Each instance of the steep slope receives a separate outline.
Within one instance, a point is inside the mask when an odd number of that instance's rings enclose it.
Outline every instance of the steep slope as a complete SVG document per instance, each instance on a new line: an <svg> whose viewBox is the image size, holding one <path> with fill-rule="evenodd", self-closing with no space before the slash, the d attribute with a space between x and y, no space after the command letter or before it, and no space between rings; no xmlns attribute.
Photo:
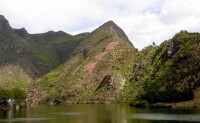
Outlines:
<svg viewBox="0 0 200 123"><path fill-rule="evenodd" d="M20 63L24 64L27 60L24 59L25 46L26 48L27 46L28 42L24 40L19 37L13 30L10 26L8 22L4 17L0 15L0 58L1 56L0 62L1 72L0 70L1 80L0 84L7 85L6 83L12 83L13 79L14 81L16 77L19 78L19 74L21 73L15 72L16 68L19 71L23 71L23 67L27 67L25 66L17 67L17 64ZM28 76L27 77L18 79L17 83L24 83L22 82L27 81L31 78L28 72L29 71L26 71L24 76ZM15 70L12 69L11 70L12 66ZM7 69L7 73L6 71Z"/></svg>
<svg viewBox="0 0 200 123"><path fill-rule="evenodd" d="M200 33L189 33L186 31L182 31L178 33L171 39L162 43L161 46L151 47L146 49L141 52L142 57L146 53L145 57L141 59L141 61L136 63L133 69L138 69L139 72L133 72L134 74L131 80L131 83L140 83L140 93L136 95L139 100L146 100L150 103L163 102L177 102L191 100L196 97L194 95L194 90L199 87L200 81ZM140 70L137 68L140 67Z"/></svg>
<svg viewBox="0 0 200 123"><path fill-rule="evenodd" d="M38 96L41 100L41 102L53 102L58 103L62 102L69 103L88 103L113 102L118 98L120 91L123 87L126 80L127 75L131 66L133 56L136 51L122 30L113 22L109 21L101 26L97 29L92 32L76 49L65 63L56 69L52 71L40 79L33 83L33 87L37 88L38 91L41 92Z"/></svg>
<svg viewBox="0 0 200 123"><path fill-rule="evenodd" d="M0 39L1 47L1 51L0 55L2 59L0 61L0 65L2 66L10 64L15 64L19 65L25 69L25 70L29 75L34 77L44 73L50 70L44 69L45 67L49 68L48 64L46 62L46 65L44 59L39 59L39 56L46 56L46 55L41 47L36 43L32 41L26 40L15 33L15 32L9 25L8 21L2 16L1 17L1 35ZM47 57L46 59L47 59L54 64L52 59ZM40 66L40 68L38 67L36 66Z"/></svg>
<svg viewBox="0 0 200 123"><path fill-rule="evenodd" d="M57 32L49 32L41 34L29 34L24 28L20 29L12 29L7 21L4 16L0 15L0 58L1 56L0 62L0 66L2 70L0 72L0 80L1 85L8 85L8 83L14 83L10 85L16 86L21 84L14 84L19 83L30 82L34 79L43 75L47 73L51 70L55 68L59 65L64 62L73 51L88 34L87 33L74 36L72 36L61 31ZM16 71L24 71L25 76ZM20 80L16 82L16 80Z"/></svg>
<svg viewBox="0 0 200 123"><path fill-rule="evenodd" d="M183 107L199 107L200 103L199 99L200 89L200 33L190 33L186 31L182 31L176 34L172 39L165 41L159 46L154 45L147 47L140 52L135 49L122 29L117 26L114 22L110 21L104 24L97 29L90 33L83 33L74 36L61 31L55 32L51 31L39 34L29 34L24 28L20 29L12 29L6 19L0 15L0 86L6 88L19 87L26 88L30 95L34 95L33 98L37 98L40 103L98 103L121 102L131 102L137 106L152 106Z"/></svg>

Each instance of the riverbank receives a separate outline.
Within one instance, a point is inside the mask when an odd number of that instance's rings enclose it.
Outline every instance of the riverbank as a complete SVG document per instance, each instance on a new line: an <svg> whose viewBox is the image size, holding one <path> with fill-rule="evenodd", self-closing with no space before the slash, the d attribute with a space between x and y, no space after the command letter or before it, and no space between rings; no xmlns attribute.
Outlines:
<svg viewBox="0 0 200 123"><path fill-rule="evenodd" d="M195 95L193 100L181 102L171 103L160 102L156 103L150 104L147 106L145 107L153 108L164 108L181 109L192 109L196 108L200 109L200 87L194 90L194 95ZM76 101L78 102L73 102L67 101L69 102L60 103L65 105L70 104L110 104L114 103L117 104L115 103L122 104L127 103L127 104L130 102L119 102L103 101L104 102L100 101L86 101L82 102ZM0 108L0 110L2 110L17 109L12 107L11 107L7 105L2 105L1 103ZM25 105L29 107L33 107L33 102L31 101L32 103L28 102L24 103ZM52 102L48 102L44 104L49 105L58 105ZM130 105L130 106L134 107L138 107L136 106L135 106L131 104ZM35 102L34 105L36 104ZM43 103L42 105L44 105ZM139 107L141 106L137 106ZM142 106L144 107L146 106Z"/></svg>
<svg viewBox="0 0 200 123"><path fill-rule="evenodd" d="M9 99L7 100L1 100L0 103L0 110L17 110L21 108L26 108L33 107L34 106L32 102L32 101L25 99L19 99L17 100L13 99Z"/></svg>
<svg viewBox="0 0 200 123"><path fill-rule="evenodd" d="M0 110L8 110L10 108L5 105L0 105Z"/></svg>
<svg viewBox="0 0 200 123"><path fill-rule="evenodd" d="M178 102L174 103L176 102L169 103L161 102L151 104L147 107L152 108L165 108L180 109L192 109L196 108L200 109L200 87L194 90L194 99L188 101Z"/></svg>

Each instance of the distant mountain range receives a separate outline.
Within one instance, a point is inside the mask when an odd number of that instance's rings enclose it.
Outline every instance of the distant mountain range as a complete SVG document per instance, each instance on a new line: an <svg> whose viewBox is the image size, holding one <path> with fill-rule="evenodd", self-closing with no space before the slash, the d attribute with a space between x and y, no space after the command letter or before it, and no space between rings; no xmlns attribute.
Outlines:
<svg viewBox="0 0 200 123"><path fill-rule="evenodd" d="M41 103L100 103L123 102L129 102L136 106L147 106L155 104L159 102L170 103L188 101L186 105L198 106L200 102L197 98L199 93L200 77L200 33L190 33L186 31L182 31L178 33L171 39L163 42L160 46L152 45L140 51L135 48L129 40L123 30L111 21L105 23L90 33L87 32L76 35L71 35L61 31L56 32L52 31L38 34L29 34L24 28L20 29L13 29L3 15L0 15L0 85L5 88L18 87L26 89L31 99ZM181 107L181 104L176 103L176 107Z"/></svg>

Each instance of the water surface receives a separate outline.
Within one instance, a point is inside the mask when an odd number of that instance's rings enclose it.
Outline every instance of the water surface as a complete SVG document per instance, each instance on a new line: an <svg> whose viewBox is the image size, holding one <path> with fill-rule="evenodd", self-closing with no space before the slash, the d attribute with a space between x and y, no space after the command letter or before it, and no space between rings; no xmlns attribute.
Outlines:
<svg viewBox="0 0 200 123"><path fill-rule="evenodd" d="M64 105L50 106L40 106L33 108L27 109L23 109L16 111L12 110L6 111L0 111L0 122L11 123L15 122L18 123L179 123L196 122L200 122L200 110L196 109L142 109L130 107L126 104L79 104L77 105L68 105L62 106Z"/></svg>

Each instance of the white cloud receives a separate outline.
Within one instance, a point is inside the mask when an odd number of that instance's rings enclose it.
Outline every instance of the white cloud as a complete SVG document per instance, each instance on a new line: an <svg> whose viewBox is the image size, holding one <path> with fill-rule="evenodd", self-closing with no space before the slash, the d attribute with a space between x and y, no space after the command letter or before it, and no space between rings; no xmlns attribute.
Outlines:
<svg viewBox="0 0 200 123"><path fill-rule="evenodd" d="M75 34L80 33L86 31L91 31L97 27L104 22L112 19L126 32L129 38L137 48L141 49L150 44L154 41L159 44L163 41L170 38L177 32L183 29L190 31L200 31L200 0L139 0L141 1L135 0L0 0L0 14L4 15L10 22L11 26L17 28L25 27L30 33L43 32L50 30L58 31L59 30L63 30L69 33Z"/></svg>
<svg viewBox="0 0 200 123"><path fill-rule="evenodd" d="M173 35L181 30L187 30L193 32L200 32L200 9L198 6L200 5L200 1L198 0L166 0L163 3L156 7L148 10L142 13L139 13L129 14L126 16L121 17L123 16L114 17L113 19L117 24L123 28L129 37L130 39L137 48L141 49L150 44L152 44L152 42L156 42L156 44L160 44L163 41L172 38Z"/></svg>

